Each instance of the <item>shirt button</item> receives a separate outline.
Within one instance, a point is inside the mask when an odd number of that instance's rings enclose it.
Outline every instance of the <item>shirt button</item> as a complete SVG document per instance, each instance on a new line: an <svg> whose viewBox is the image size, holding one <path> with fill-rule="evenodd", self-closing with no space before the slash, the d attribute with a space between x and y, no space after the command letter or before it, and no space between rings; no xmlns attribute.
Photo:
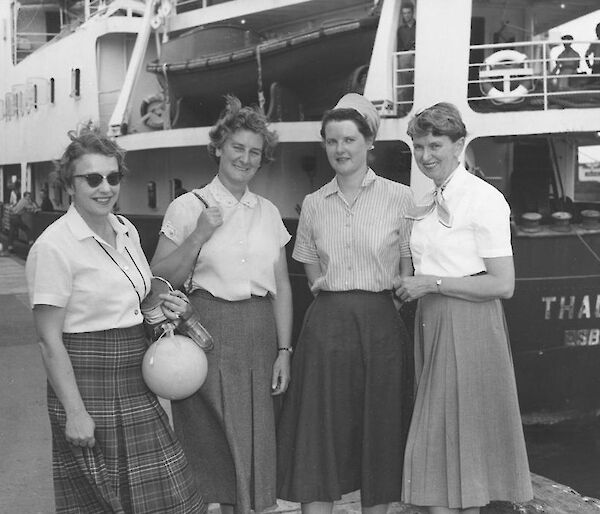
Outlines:
<svg viewBox="0 0 600 514"><path fill-rule="evenodd" d="M128 271L129 270L129 266L125 265L123 265L122 268L124 271Z"/></svg>
<svg viewBox="0 0 600 514"><path fill-rule="evenodd" d="M244 263L246 262L246 259L241 259L241 262Z"/></svg>
<svg viewBox="0 0 600 514"><path fill-rule="evenodd" d="M137 308L134 312L135 315L138 315L139 314L139 310Z"/></svg>

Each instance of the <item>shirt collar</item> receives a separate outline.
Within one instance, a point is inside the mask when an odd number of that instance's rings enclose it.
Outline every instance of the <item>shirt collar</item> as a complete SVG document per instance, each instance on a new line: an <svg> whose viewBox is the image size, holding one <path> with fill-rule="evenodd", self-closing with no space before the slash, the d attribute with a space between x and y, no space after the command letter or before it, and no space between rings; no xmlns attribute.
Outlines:
<svg viewBox="0 0 600 514"><path fill-rule="evenodd" d="M456 169L452 173L449 178L445 181L444 190L445 194L454 190L459 189L465 178L469 173L461 162Z"/></svg>
<svg viewBox="0 0 600 514"><path fill-rule="evenodd" d="M238 203L238 201L233 195L222 183L217 174L208 185L208 189L216 201L220 204L231 207ZM244 194L239 202L250 208L254 208L258 201L256 194L252 193L246 185L246 187Z"/></svg>
<svg viewBox="0 0 600 514"><path fill-rule="evenodd" d="M81 216L73 204L72 203L64 216L66 223L77 240L83 240L89 238L93 238L102 243L107 243L93 231ZM117 251L121 251L124 247L124 237L129 234L127 226L121 223L114 214L108 214L108 221L116 233Z"/></svg>
<svg viewBox="0 0 600 514"><path fill-rule="evenodd" d="M324 194L326 198L341 191L340 190L336 176L331 181L324 186ZM378 177L372 169L368 168L367 172L364 177L360 187L365 188L375 181Z"/></svg>

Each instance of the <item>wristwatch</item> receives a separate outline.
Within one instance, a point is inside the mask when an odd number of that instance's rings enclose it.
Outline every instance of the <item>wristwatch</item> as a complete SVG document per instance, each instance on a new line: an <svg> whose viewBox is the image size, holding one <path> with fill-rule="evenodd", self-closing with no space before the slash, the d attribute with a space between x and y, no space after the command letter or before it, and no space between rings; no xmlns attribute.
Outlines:
<svg viewBox="0 0 600 514"><path fill-rule="evenodd" d="M291 355L293 352L293 348L289 347L280 347L279 346L278 351L285 351L290 353Z"/></svg>
<svg viewBox="0 0 600 514"><path fill-rule="evenodd" d="M439 293L441 293L442 278L438 278L436 281L436 286L438 294Z"/></svg>

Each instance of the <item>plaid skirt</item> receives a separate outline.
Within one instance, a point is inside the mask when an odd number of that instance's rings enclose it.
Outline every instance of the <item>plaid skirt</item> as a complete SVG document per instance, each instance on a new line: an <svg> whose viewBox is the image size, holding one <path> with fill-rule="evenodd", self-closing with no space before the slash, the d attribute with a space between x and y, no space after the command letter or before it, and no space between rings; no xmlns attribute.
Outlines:
<svg viewBox="0 0 600 514"><path fill-rule="evenodd" d="M148 344L140 324L131 328L63 335L63 341L71 361L79 391L88 412L94 421L96 445L92 448L76 447L66 441L65 434L66 414L49 383L47 390L47 399L52 435L53 470L56 507L56 514L125 514L142 513L197 514L205 512L206 506L194 486L193 479L183 452L171 429L167 416L154 395L144 383L141 371L141 363Z"/></svg>

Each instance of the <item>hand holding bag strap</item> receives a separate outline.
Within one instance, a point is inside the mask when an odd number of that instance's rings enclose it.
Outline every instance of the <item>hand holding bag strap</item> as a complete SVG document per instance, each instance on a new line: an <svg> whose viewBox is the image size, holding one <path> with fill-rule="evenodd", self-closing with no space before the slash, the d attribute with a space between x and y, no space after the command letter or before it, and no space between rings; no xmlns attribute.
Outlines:
<svg viewBox="0 0 600 514"><path fill-rule="evenodd" d="M183 291L187 294L191 293L192 289L192 284L193 274L195 270L198 261L201 248L199 248L198 252L195 259L190 273L188 282ZM198 193L194 191L192 192L204 206L205 208L209 208L207 201Z"/></svg>

